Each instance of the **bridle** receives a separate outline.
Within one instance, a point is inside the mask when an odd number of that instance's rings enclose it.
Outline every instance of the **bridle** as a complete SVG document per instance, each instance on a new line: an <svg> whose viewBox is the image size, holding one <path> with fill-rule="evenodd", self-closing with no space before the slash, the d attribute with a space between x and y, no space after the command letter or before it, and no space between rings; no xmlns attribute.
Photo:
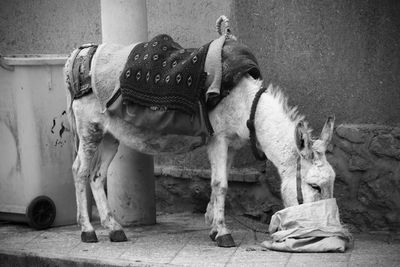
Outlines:
<svg viewBox="0 0 400 267"><path fill-rule="evenodd" d="M267 160L265 153L259 150L257 146L258 143L256 135L255 126L255 115L258 103L262 94L268 89L264 87L261 87L256 94L253 100L250 112L249 120L248 118L246 125L249 130L249 134L250 142L251 149L255 158L260 161ZM301 186L301 157L298 155L296 165L296 180L297 200L300 206L304 201Z"/></svg>

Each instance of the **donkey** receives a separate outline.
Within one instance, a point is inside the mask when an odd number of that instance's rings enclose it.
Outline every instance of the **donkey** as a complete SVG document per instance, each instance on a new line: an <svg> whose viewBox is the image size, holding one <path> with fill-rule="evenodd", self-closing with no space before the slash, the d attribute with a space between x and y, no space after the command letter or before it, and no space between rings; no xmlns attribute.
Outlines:
<svg viewBox="0 0 400 267"><path fill-rule="evenodd" d="M233 247L235 243L225 223L224 210L228 184L228 174L236 151L251 141L254 150L261 152L276 166L281 179L281 191L284 207L331 198L333 194L335 174L324 153L331 139L334 125L334 117L328 118L318 139L313 137L304 116L299 114L296 107L289 107L287 98L279 87L271 85L265 88L260 74L253 70L233 75L229 71L230 50L239 44L232 42L222 48L222 86L230 85L229 92L213 109L208 110L209 121L214 131L206 143L211 169L211 185L212 191L205 215L205 221L211 227L210 236L220 247ZM87 207L87 185L90 185L99 213L102 226L109 230L110 241L119 242L127 240L122 227L114 218L109 206L104 188L108 168L121 142L135 150L154 155L160 154L160 148L170 147L169 152L173 154L188 150L183 149L186 140L173 135L162 135L155 130L144 130L138 128L111 112L103 108L97 95L91 92L75 100L67 89L68 113L71 127L75 140L76 156L72 167L76 190L77 206L77 221L81 228L81 238L83 242L98 242L95 231L89 219ZM116 79L121 73L121 67L118 67L113 80L103 82L110 91L114 90ZM120 57L111 55L115 66L125 64ZM72 63L73 59L69 58L66 64L66 71ZM70 81L67 74L67 86Z"/></svg>

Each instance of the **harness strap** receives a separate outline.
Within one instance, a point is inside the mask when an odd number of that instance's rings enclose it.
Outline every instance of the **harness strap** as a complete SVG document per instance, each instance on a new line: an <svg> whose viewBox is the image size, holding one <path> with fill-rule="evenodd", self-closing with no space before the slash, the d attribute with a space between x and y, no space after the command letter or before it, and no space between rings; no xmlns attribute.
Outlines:
<svg viewBox="0 0 400 267"><path fill-rule="evenodd" d="M297 198L299 205L303 204L303 200L304 202L301 186L301 158L302 157L298 156L297 161L296 178L297 196Z"/></svg>
<svg viewBox="0 0 400 267"><path fill-rule="evenodd" d="M76 63L80 65L78 65L76 70L74 70L74 71L77 76L79 81L78 84L78 89L76 95L73 97L77 99L81 97L92 92L91 78L90 74L91 62L93 56L96 51L98 46L94 44L86 44L79 47L80 51L85 50L83 49L88 49L86 56L82 56L82 58L78 53L79 62Z"/></svg>
<svg viewBox="0 0 400 267"><path fill-rule="evenodd" d="M71 91L72 99L76 99L81 97L92 92L90 72L91 60L93 56L96 51L98 46L94 44L85 44L74 50L70 57L71 63L67 69L67 80L69 84L69 90ZM85 49L89 49L88 50L85 56L80 55L81 51Z"/></svg>
<svg viewBox="0 0 400 267"><path fill-rule="evenodd" d="M264 87L261 87L254 97L251 108L250 115L249 119L248 119L246 124L248 129L249 129L249 133L250 143L253 154L257 160L266 160L267 158L265 154L257 148L257 140L255 128L255 122L254 122L256 110L261 95L268 89Z"/></svg>

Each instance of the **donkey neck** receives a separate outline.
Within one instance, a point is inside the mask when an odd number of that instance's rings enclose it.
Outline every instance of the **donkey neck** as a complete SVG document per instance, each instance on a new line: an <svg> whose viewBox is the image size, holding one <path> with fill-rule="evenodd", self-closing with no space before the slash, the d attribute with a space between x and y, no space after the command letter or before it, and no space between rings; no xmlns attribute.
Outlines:
<svg viewBox="0 0 400 267"><path fill-rule="evenodd" d="M262 149L268 158L277 167L279 172L282 174L288 171L295 165L297 154L294 137L296 121L299 119L295 108L289 108L287 105L287 100L286 98L279 89L274 88L270 85L266 93L261 96L255 115L255 126L257 139Z"/></svg>

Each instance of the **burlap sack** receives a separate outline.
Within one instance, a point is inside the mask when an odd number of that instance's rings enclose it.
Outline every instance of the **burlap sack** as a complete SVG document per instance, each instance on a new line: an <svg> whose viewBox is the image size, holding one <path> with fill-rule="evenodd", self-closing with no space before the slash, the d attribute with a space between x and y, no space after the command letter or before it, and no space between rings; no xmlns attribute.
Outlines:
<svg viewBox="0 0 400 267"><path fill-rule="evenodd" d="M338 207L335 198L328 199L287 208L277 212L273 216L269 227L269 231L273 239L272 241L265 241L261 244L269 249L273 250L293 252L344 252L352 239L351 235L345 227L341 224L340 220Z"/></svg>

